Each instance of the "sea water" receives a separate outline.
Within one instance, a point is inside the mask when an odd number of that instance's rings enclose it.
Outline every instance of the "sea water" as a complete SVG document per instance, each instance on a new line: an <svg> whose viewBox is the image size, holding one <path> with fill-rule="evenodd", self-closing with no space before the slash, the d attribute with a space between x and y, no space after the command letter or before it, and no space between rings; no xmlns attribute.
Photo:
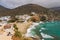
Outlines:
<svg viewBox="0 0 60 40"><path fill-rule="evenodd" d="M60 21L51 21L49 22L39 23L39 25L35 26L35 29L32 29L31 32L33 35L38 35L40 37L41 35L43 39L46 40L60 40Z"/></svg>

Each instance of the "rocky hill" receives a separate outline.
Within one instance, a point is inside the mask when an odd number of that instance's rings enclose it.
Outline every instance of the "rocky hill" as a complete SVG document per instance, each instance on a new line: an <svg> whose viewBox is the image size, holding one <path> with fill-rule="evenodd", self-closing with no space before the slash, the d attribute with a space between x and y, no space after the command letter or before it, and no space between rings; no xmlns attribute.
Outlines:
<svg viewBox="0 0 60 40"><path fill-rule="evenodd" d="M32 12L36 12L38 14L42 15L46 15L50 21L51 19L54 20L60 20L60 14L57 12L56 12L53 10L48 9L43 7L39 5L33 4L25 4L27 5L23 5L14 9L8 9L1 6L0 7L0 16L7 16L8 15L13 16L21 14L30 14Z"/></svg>
<svg viewBox="0 0 60 40"><path fill-rule="evenodd" d="M55 7L53 8L49 8L60 13L60 7Z"/></svg>

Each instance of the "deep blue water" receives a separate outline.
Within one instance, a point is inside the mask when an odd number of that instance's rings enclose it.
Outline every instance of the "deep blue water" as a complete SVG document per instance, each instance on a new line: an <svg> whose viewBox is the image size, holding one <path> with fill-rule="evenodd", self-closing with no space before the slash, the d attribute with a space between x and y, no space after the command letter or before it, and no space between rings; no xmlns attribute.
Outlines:
<svg viewBox="0 0 60 40"><path fill-rule="evenodd" d="M54 39L48 38L43 38L46 40L60 40L60 21L51 21L49 22L45 22L41 24L40 22L39 26L38 24L35 29L32 29L32 33L37 35L40 36L42 35L39 33L43 33L51 36L55 38ZM41 29L41 28L45 28L46 29ZM42 31L39 31L40 30Z"/></svg>

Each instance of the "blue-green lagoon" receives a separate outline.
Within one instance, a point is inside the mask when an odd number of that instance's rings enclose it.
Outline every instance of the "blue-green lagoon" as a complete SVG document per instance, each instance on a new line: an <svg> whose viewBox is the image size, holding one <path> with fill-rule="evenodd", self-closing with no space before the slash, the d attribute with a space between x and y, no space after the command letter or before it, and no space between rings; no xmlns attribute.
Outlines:
<svg viewBox="0 0 60 40"><path fill-rule="evenodd" d="M43 39L46 40L60 40L60 21L52 21L48 22L40 23L39 25L35 26L35 29L32 29L31 33L34 35L38 35L40 37L41 35Z"/></svg>

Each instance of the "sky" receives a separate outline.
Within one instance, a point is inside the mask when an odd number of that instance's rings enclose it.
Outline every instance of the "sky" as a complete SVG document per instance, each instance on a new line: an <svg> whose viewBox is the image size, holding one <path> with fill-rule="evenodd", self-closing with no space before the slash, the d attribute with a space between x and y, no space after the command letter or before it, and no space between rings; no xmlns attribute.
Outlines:
<svg viewBox="0 0 60 40"><path fill-rule="evenodd" d="M0 0L0 5L4 6L4 7L12 9L17 7L20 6L27 4L37 4L44 7L48 8L55 7L60 7L60 0Z"/></svg>

